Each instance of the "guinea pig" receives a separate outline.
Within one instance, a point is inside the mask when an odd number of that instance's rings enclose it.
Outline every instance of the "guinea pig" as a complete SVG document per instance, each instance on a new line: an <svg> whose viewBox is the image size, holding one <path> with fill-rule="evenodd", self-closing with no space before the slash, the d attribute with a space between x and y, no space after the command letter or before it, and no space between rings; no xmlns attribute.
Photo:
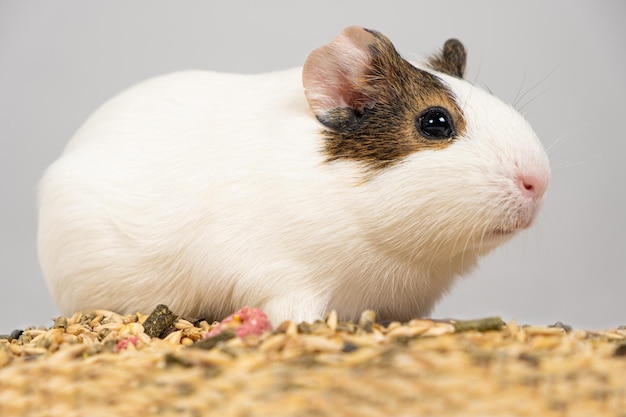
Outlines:
<svg viewBox="0 0 626 417"><path fill-rule="evenodd" d="M457 40L447 40L442 50L421 63L407 62L381 32L349 26L328 44L311 52L302 68L252 75L189 71L160 76L141 83L112 98L90 116L45 173L39 185L38 249L42 273L62 314L99 308L125 313L149 311L162 302L182 316L218 319L246 305L263 309L274 324L284 320L313 321L336 309L339 319L355 320L364 309L375 309L378 319L403 321L427 315L457 277L471 270L480 258L534 222L550 179L549 159L532 128L516 110L462 78L466 64L466 48Z"/></svg>

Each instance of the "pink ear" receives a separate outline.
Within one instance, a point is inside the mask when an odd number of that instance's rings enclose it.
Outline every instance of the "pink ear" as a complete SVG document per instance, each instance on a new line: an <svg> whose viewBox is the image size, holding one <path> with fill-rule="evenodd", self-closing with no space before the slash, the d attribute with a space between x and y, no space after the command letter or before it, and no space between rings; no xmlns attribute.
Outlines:
<svg viewBox="0 0 626 417"><path fill-rule="evenodd" d="M364 77L372 60L372 53L369 47L377 41L374 34L358 26L352 26L345 29L330 43L313 51L307 59L304 65L302 78L305 94L311 109L318 119L323 120L332 111L350 109L357 113L362 113L367 108L373 107L374 99L366 96L361 88L365 82Z"/></svg>

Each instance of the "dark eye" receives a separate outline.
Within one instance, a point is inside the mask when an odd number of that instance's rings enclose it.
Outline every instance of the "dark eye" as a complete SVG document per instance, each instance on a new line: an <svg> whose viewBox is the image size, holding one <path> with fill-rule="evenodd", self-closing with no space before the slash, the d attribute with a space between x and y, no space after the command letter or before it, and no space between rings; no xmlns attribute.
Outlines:
<svg viewBox="0 0 626 417"><path fill-rule="evenodd" d="M452 120L450 115L444 108L429 108L422 113L416 120L416 126L419 132L425 137L429 139L444 139L451 138L454 132L452 124Z"/></svg>

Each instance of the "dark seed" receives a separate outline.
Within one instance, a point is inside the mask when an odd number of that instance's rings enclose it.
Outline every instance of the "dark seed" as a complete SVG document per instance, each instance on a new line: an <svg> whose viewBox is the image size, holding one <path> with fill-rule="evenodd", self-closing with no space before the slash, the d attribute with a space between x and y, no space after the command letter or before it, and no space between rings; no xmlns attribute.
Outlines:
<svg viewBox="0 0 626 417"><path fill-rule="evenodd" d="M67 321L68 321L66 317L65 317L62 316L55 319L54 322L53 328L58 329L66 329L67 327Z"/></svg>
<svg viewBox="0 0 626 417"><path fill-rule="evenodd" d="M191 367L192 365L183 357L179 355L172 353L167 353L164 358L166 367L177 366L181 366L185 368Z"/></svg>
<svg viewBox="0 0 626 417"><path fill-rule="evenodd" d="M621 343L623 344L618 345L613 354L613 356L619 357L626 356L626 343Z"/></svg>
<svg viewBox="0 0 626 417"><path fill-rule="evenodd" d="M376 314L373 310L366 310L361 313L358 324L361 329L368 333L372 332L372 326L375 322L376 316L375 318Z"/></svg>
<svg viewBox="0 0 626 417"><path fill-rule="evenodd" d="M298 333L305 334L311 334L313 325L307 322L300 322L297 327L298 331Z"/></svg>
<svg viewBox="0 0 626 417"><path fill-rule="evenodd" d="M291 323L288 321L283 321L279 326L274 329L273 333L276 334L282 334L286 333Z"/></svg>
<svg viewBox="0 0 626 417"><path fill-rule="evenodd" d="M236 337L235 332L231 330L226 330L221 333L215 336L205 339L199 341L191 345L190 347L195 348L199 348L209 350L216 346L221 342L229 340Z"/></svg>
<svg viewBox="0 0 626 417"><path fill-rule="evenodd" d="M354 344L350 342L346 342L343 347L342 350L342 352L348 353L356 350L359 349L359 346Z"/></svg>
<svg viewBox="0 0 626 417"><path fill-rule="evenodd" d="M23 331L22 329L16 329L12 331L9 336L9 341L16 339L20 339L18 338L22 335Z"/></svg>
<svg viewBox="0 0 626 417"><path fill-rule="evenodd" d="M473 331L483 332L487 331L496 330L500 330L505 324L503 320L499 317L492 317L488 318L475 320L455 321L453 323L456 332Z"/></svg>
<svg viewBox="0 0 626 417"><path fill-rule="evenodd" d="M161 337L173 325L177 318L177 315L172 312L166 305L159 304L152 312L145 321L143 325L146 334L151 337Z"/></svg>
<svg viewBox="0 0 626 417"><path fill-rule="evenodd" d="M539 366L539 359L537 356L527 353L521 353L518 357L518 359L525 362L531 366L535 368Z"/></svg>
<svg viewBox="0 0 626 417"><path fill-rule="evenodd" d="M565 324L559 321L554 324L547 327L554 328L559 328L563 329L566 333L570 333L572 330L572 326L568 325Z"/></svg>

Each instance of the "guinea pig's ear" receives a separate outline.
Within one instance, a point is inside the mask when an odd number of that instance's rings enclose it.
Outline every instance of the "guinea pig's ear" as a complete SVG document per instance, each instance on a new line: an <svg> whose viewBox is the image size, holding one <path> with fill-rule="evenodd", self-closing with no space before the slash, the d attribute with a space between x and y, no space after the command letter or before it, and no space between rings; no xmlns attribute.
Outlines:
<svg viewBox="0 0 626 417"><path fill-rule="evenodd" d="M375 98L367 92L367 85L369 81L367 77L373 57L376 52L372 46L386 39L381 34L356 26L352 26L345 29L330 43L313 51L304 63L302 78L305 94L311 109L320 122L334 130L349 130L357 126L359 116L363 114L367 108L372 108L375 104Z"/></svg>
<svg viewBox="0 0 626 417"><path fill-rule="evenodd" d="M466 51L462 43L456 39L449 39L445 43L442 51L429 59L428 63L433 69L456 77L463 78L466 65Z"/></svg>

